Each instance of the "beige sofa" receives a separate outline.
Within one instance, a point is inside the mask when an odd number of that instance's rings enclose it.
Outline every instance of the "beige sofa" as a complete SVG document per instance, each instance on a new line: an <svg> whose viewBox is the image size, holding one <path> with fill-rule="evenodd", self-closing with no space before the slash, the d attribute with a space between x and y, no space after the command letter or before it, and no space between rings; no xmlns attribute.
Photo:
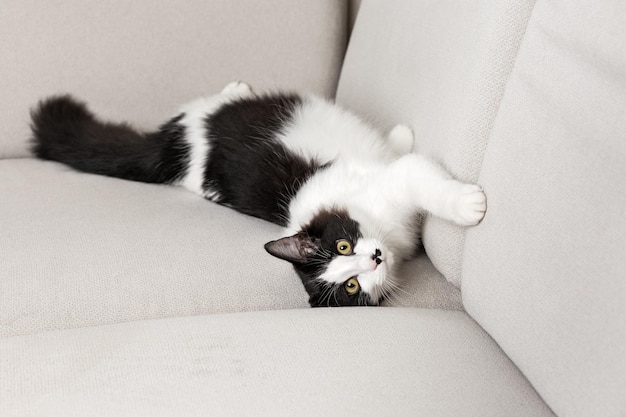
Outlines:
<svg viewBox="0 0 626 417"><path fill-rule="evenodd" d="M133 1L118 0L47 2L3 1L0 21L0 416L542 416L626 416L626 3L620 0L596 2L579 0L377 1L350 2L337 0ZM87 100L96 113L151 129L173 113L180 103L217 91L231 79L244 79L258 89L284 88L313 91L336 100L384 128L400 123L410 124L416 133L419 151L433 156L462 180L480 182L488 196L488 212L480 226L465 230L433 217L426 219L423 254L403 267L404 288L392 306L374 308L310 309L295 273L263 252L263 243L281 235L280 228L205 201L184 190L77 173L61 165L32 159L28 151L28 109L41 97L67 91Z"/></svg>

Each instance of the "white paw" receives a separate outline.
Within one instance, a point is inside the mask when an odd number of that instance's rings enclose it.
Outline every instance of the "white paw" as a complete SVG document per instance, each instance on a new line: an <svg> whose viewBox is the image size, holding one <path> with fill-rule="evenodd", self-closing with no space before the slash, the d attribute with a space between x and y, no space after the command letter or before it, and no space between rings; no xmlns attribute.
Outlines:
<svg viewBox="0 0 626 417"><path fill-rule="evenodd" d="M453 220L459 225L464 226L472 226L478 224L484 217L486 210L486 196L482 189L479 185L467 184L461 185L455 201Z"/></svg>
<svg viewBox="0 0 626 417"><path fill-rule="evenodd" d="M247 96L252 94L252 89L247 83L239 81L233 81L228 84L222 89L221 94L224 95L230 95Z"/></svg>
<svg viewBox="0 0 626 417"><path fill-rule="evenodd" d="M414 137L413 132L409 126L403 125L396 125L390 132L388 136L388 142L395 153L399 155L403 155L412 152L414 145Z"/></svg>

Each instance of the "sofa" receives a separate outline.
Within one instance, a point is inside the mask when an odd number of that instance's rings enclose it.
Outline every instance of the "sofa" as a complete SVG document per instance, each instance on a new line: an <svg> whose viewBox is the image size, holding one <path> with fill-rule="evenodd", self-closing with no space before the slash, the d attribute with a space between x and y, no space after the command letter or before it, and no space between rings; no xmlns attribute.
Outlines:
<svg viewBox="0 0 626 417"><path fill-rule="evenodd" d="M0 16L0 303L0 416L497 416L626 417L626 15L624 1L542 0L414 1L339 0L81 1L47 2L3 1ZM421 253L402 267L402 289L382 307L308 308L306 293L290 266L265 254L262 244L283 235L281 228L204 200L180 188L131 182L76 172L63 165L34 159L29 150L29 111L42 97L68 92L88 102L93 111L110 120L126 120L143 129L152 129L192 98L217 92L233 79L245 80L259 90L285 89L313 92L338 102L384 130L401 122L415 130L417 150L442 164L459 180L482 184L489 200L487 214L478 226L464 229L430 215L424 222Z"/></svg>

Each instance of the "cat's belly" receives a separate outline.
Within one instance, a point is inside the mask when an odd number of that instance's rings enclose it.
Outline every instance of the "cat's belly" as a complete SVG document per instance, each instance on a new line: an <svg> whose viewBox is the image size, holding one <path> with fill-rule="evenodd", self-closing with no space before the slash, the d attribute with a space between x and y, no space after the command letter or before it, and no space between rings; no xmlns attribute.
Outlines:
<svg viewBox="0 0 626 417"><path fill-rule="evenodd" d="M312 96L304 96L299 111L294 113L292 121L278 137L286 148L307 158L311 158L319 161L323 164L338 158L349 158L363 162L388 162L393 155L386 142L379 132L365 123L355 115L318 97Z"/></svg>

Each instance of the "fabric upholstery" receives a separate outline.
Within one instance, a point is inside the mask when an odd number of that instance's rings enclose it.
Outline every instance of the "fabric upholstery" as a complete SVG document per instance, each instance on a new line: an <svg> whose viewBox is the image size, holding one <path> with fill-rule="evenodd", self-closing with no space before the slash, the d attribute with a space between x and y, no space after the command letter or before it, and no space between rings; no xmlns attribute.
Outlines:
<svg viewBox="0 0 626 417"><path fill-rule="evenodd" d="M425 247L434 265L423 255L403 267L404 286L394 305L442 308L469 312L405 308L308 309L304 290L289 265L265 255L262 244L283 234L278 227L207 202L183 190L76 173L59 165L26 158L0 160L0 416L167 416L192 415L552 416L569 417L626 415L626 290L624 250L626 243L626 35L624 2L480 0L362 2L338 91L338 101L389 129L394 123L410 123L418 136L418 150L434 156L460 179L482 183L488 195L488 214L479 226L466 231L431 217L425 225ZM201 91L212 93L236 76L261 87L278 86L308 89L332 96L347 32L349 2L303 0L179 2L70 1L43 7L40 2L8 0L0 12L0 118L0 157L26 156L27 110L41 96L68 90L87 100L98 114L151 128Z"/></svg>
<svg viewBox="0 0 626 417"><path fill-rule="evenodd" d="M446 280L434 266L425 253L420 253L416 258L405 263L401 266L398 275L398 282L400 289L395 292L391 300L383 303L384 306L413 307L458 310L464 310L462 303L460 290L455 286Z"/></svg>
<svg viewBox="0 0 626 417"><path fill-rule="evenodd" d="M537 2L488 145L480 180L488 194L488 213L480 227L467 232L462 293L466 309L498 342L560 417L595 416L613 417L626 415L626 105L626 4L619 0L602 2L568 1Z"/></svg>
<svg viewBox="0 0 626 417"><path fill-rule="evenodd" d="M349 28L350 32L351 32L353 28L356 21L356 20L360 6L362 0L349 0L348 4L349 10L348 8Z"/></svg>
<svg viewBox="0 0 626 417"><path fill-rule="evenodd" d="M209 202L185 190L167 186L144 184L75 172L59 164L28 159L0 161L0 279L0 337L54 329L78 327L152 318L225 312L308 307L308 296L290 265L266 254L263 243L284 236L281 228ZM439 274L424 255L404 267L402 291L398 292L393 305L462 309L459 292Z"/></svg>
<svg viewBox="0 0 626 417"><path fill-rule="evenodd" d="M208 1L194 0L182 2L173 0L143 1L105 0L91 2L72 0L51 4L33 0L3 0L0 25L0 158L25 156L27 152L24 140L28 135L28 109L44 96L62 93L72 93L89 102L97 113L109 118L127 120L145 128L152 128L171 116L179 106L200 96L215 93L233 79L242 79L259 88L289 88L314 91L327 96L334 94L347 36L347 2L334 0Z"/></svg>
<svg viewBox="0 0 626 417"><path fill-rule="evenodd" d="M450 0L436 2L403 0L390 7L386 2L362 2L340 79L337 100L388 129L399 123L410 124L415 132L418 151L427 154L442 164L460 180L473 182L477 180L486 143L530 13L535 0L488 0L465 2ZM453 283L460 286L464 229L431 216L424 225L424 246L435 266Z"/></svg>
<svg viewBox="0 0 626 417"><path fill-rule="evenodd" d="M0 325L0 336L23 334L52 329L77 327L151 318L230 311L306 307L308 295L287 263L276 260L264 251L263 244L281 235L281 228L209 202L181 188L145 184L74 172L59 164L28 159L0 161L0 195L4 196L0 209Z"/></svg>
<svg viewBox="0 0 626 417"><path fill-rule="evenodd" d="M346 308L342 309L305 309L155 320L52 332L0 339L0 370L3 377L0 392L0 415L14 417L45 415L50 416L235 416L369 416L492 417L512 416L544 417L553 415L521 374L487 334L464 313L432 310L379 308Z"/></svg>

